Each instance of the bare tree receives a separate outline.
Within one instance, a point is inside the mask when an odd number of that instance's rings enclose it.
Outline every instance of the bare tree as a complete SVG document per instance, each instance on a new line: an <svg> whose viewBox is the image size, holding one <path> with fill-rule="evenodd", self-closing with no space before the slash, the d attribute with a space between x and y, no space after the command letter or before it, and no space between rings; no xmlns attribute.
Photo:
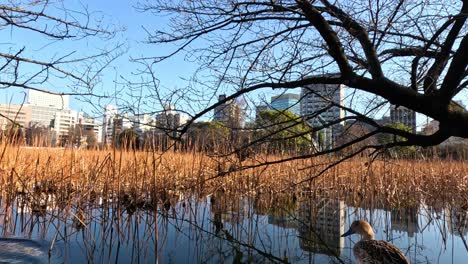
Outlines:
<svg viewBox="0 0 468 264"><path fill-rule="evenodd" d="M58 41L77 41L92 38L111 39L118 29L104 24L104 17L96 13L91 13L84 7L79 9L70 9L63 1L35 0L26 0L24 1L5 1L0 4L0 31L3 35L16 33L22 35L26 40L19 43L1 43L0 48L0 89L5 89L13 87L43 91L48 93L59 94L98 96L94 89L95 85L99 82L102 72L120 53L121 46L117 44L111 48L98 50L95 54L88 54L84 55L83 50L64 50L62 46L54 52L43 54L47 46ZM50 86L54 84L63 87L57 91L50 90ZM34 47L34 43L45 43L42 48Z"/></svg>
<svg viewBox="0 0 468 264"><path fill-rule="evenodd" d="M338 107L347 110L347 116L314 129L322 129L340 122L353 120L366 123L370 128L369 132L351 141L331 149L302 156L306 158L315 155L338 151L380 133L388 133L404 139L384 144L367 144L354 153L369 149L379 151L388 147L413 145L422 146L437 145L451 136L468 138L468 112L452 99L467 89L468 81L467 57L468 47L467 24L468 1L395 1L391 0L375 1L334 1L322 0L312 1L300 0L228 1L193 0L189 1L148 1L140 3L139 8L143 11L166 15L170 18L169 25L161 30L148 31L148 42L159 45L164 44L174 48L173 52L140 59L154 80L154 65L181 53L191 60L197 61L200 65L185 92L172 91L171 96L182 93L192 107L196 97L203 110L193 111L190 124L225 102L242 96L246 97L263 89L292 89L314 84L344 84L348 87L374 96L368 105L344 106L330 100L330 107ZM382 125L371 118L373 113L389 103L408 108L440 122L439 130L431 135L422 135ZM200 99L201 95L213 95L228 90L230 95L217 103L210 99Z"/></svg>

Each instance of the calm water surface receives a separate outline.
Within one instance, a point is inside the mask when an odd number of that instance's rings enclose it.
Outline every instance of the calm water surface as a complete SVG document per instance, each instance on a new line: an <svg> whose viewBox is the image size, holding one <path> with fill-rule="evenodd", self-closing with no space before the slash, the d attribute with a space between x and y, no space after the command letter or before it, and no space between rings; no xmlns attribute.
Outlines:
<svg viewBox="0 0 468 264"><path fill-rule="evenodd" d="M4 239L0 239L0 263L155 263L259 263L355 263L351 248L359 240L358 236L340 238L354 219L367 219L375 229L377 239L390 241L398 246L413 263L468 263L468 210L448 207L436 208L420 203L411 207L388 210L377 206L353 207L340 200L320 198L273 198L269 195L250 197L241 197L218 192L204 197L185 196L180 194L174 195L156 211L143 203L132 202L129 197L106 199L93 197L86 203L75 201L61 205L55 194L42 194L33 198L16 197L8 203L2 197L0 211L0 230Z"/></svg>

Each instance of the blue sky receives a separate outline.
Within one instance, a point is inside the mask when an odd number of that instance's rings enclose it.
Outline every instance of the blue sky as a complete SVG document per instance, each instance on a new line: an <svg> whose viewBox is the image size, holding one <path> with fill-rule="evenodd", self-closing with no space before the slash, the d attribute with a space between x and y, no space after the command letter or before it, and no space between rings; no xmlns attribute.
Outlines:
<svg viewBox="0 0 468 264"><path fill-rule="evenodd" d="M135 8L137 1L115 0L84 1L66 0L66 8L75 9L82 9L84 5L91 11L97 12L93 16L98 17L104 15L104 22L125 29L118 32L115 38L108 40L93 38L78 40L52 41L37 34L18 29L0 30L0 50L5 51L8 46L8 52L12 53L26 46L24 55L43 60L76 51L76 56L85 56L98 53L101 48L108 49L122 42L125 53L112 63L102 75L102 81L95 87L98 93L121 88L122 76L129 80L136 81L140 79L136 74L139 68L136 64L130 62L131 58L147 57L159 54L166 54L174 48L168 45L160 46L145 43L147 37L147 33L144 28L150 31L165 28L169 17L162 17L154 14L138 12ZM189 78L197 67L196 64L185 59L182 54L156 65L155 69L161 89L168 88L184 87L188 84L183 78ZM21 102L24 96L23 90L15 89L0 90L0 102ZM132 95L126 90L116 98L99 101L100 106L109 103L118 105L127 102L134 102ZM55 91L60 91L69 84L63 79L55 79L41 87ZM72 98L70 106L74 109L97 113L99 109L91 107L87 104ZM271 95L281 93L267 89L262 92L268 99ZM255 99L262 96L261 92L253 95L248 99ZM457 97L467 103L467 94ZM417 123L421 124L427 120L419 116ZM299 88L293 91L299 93Z"/></svg>

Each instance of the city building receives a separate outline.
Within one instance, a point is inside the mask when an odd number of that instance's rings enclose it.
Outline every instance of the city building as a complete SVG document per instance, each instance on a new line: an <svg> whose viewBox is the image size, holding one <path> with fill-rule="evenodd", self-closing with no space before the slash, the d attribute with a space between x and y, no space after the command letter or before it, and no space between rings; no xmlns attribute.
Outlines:
<svg viewBox="0 0 468 264"><path fill-rule="evenodd" d="M104 112L102 124L102 138L101 142L108 144L112 143L111 142L114 137L114 122L117 117L118 114L117 107L116 107L112 105L107 105L104 110Z"/></svg>
<svg viewBox="0 0 468 264"><path fill-rule="evenodd" d="M151 118L152 117L148 114L140 114L132 117L131 120L133 121L136 132L140 134L147 132L153 129L155 120Z"/></svg>
<svg viewBox="0 0 468 264"><path fill-rule="evenodd" d="M50 127L52 120L56 117L56 112L69 109L69 95L59 95L28 89L27 105L31 108L31 121L32 125L46 127Z"/></svg>
<svg viewBox="0 0 468 264"><path fill-rule="evenodd" d="M213 120L222 123L228 127L233 128L243 127L244 117L244 112L242 108L242 104L236 100L229 100L216 107L215 106ZM226 99L226 94L221 94L223 95L219 95L218 100L222 101Z"/></svg>
<svg viewBox="0 0 468 264"><path fill-rule="evenodd" d="M319 115L325 122L334 121L344 117L346 112L341 107L335 106L328 107L334 103L340 105L344 105L344 85L326 84L313 84L302 88L301 94L300 111L301 114L312 126L321 125L321 121L314 117L319 113Z"/></svg>
<svg viewBox="0 0 468 264"><path fill-rule="evenodd" d="M50 127L54 118L55 118L56 113L60 111L58 109L45 106L31 105L28 106L31 108L31 124L34 125L44 127Z"/></svg>
<svg viewBox="0 0 468 264"><path fill-rule="evenodd" d="M94 118L87 116L83 113L82 112L78 113L78 119L77 124L80 125L80 126L84 133L86 131L91 131L93 132L96 139L97 143L101 143L102 141L102 133L103 129L102 128L102 124L98 123Z"/></svg>
<svg viewBox="0 0 468 264"><path fill-rule="evenodd" d="M29 89L28 91L27 104L33 106L39 106L52 108L61 110L64 109L68 109L69 107L69 95L60 95L52 94L40 91L34 90Z"/></svg>
<svg viewBox="0 0 468 264"><path fill-rule="evenodd" d="M392 105L390 109L390 119L392 123L400 123L405 125L409 127L413 133L416 133L416 115L415 111L414 111L402 106L396 106Z"/></svg>
<svg viewBox="0 0 468 264"><path fill-rule="evenodd" d="M164 106L164 111L156 116L156 126L157 128L162 130L166 130L165 132L178 129L189 121L189 117L187 114L176 111L174 106L168 105Z"/></svg>
<svg viewBox="0 0 468 264"><path fill-rule="evenodd" d="M31 108L28 106L22 105L0 104L0 126L2 130L5 130L9 124L15 123L23 127L28 127L31 121Z"/></svg>
<svg viewBox="0 0 468 264"><path fill-rule="evenodd" d="M114 116L114 117L109 124L108 122L107 129L107 143L110 143L118 137L121 132L128 129L132 129L135 130L135 124L133 118L133 116L129 116L127 112L122 114L118 114Z"/></svg>
<svg viewBox="0 0 468 264"><path fill-rule="evenodd" d="M422 134L427 135L431 135L438 131L439 129L439 121L435 120L431 120L431 121L427 123L427 125L423 127L422 132Z"/></svg>
<svg viewBox="0 0 468 264"><path fill-rule="evenodd" d="M297 115L300 115L300 105L299 101L300 99L300 95L298 94L290 93L287 93L283 94L271 97L271 108L274 110L287 110Z"/></svg>
<svg viewBox="0 0 468 264"><path fill-rule="evenodd" d="M64 142L68 140L70 133L71 128L72 128L77 124L78 118L78 112L69 109L67 110L56 111L55 114L54 118L51 124L52 131L55 133L55 142L58 143Z"/></svg>
<svg viewBox="0 0 468 264"><path fill-rule="evenodd" d="M315 145L320 149L328 149L332 147L337 138L342 133L344 121L340 121L339 123L329 126L327 124L345 118L345 110L340 106L344 105L344 95L345 97L344 85L340 84L313 84L302 88L301 92L300 111L301 115L311 127L317 127L326 126L326 128L314 132Z"/></svg>

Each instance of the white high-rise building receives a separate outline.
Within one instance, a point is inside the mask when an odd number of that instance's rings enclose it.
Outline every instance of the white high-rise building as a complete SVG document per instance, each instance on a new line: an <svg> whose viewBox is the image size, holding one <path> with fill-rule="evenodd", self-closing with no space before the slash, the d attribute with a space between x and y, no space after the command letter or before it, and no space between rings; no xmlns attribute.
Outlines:
<svg viewBox="0 0 468 264"><path fill-rule="evenodd" d="M69 95L57 95L35 90L28 90L28 94L27 103L30 105L34 106L47 107L61 110L64 109L69 109Z"/></svg>
<svg viewBox="0 0 468 264"><path fill-rule="evenodd" d="M103 115L102 132L102 142L105 143L111 143L112 140L114 135L114 122L117 117L118 113L117 107L112 105L107 105L105 108L104 117Z"/></svg>

